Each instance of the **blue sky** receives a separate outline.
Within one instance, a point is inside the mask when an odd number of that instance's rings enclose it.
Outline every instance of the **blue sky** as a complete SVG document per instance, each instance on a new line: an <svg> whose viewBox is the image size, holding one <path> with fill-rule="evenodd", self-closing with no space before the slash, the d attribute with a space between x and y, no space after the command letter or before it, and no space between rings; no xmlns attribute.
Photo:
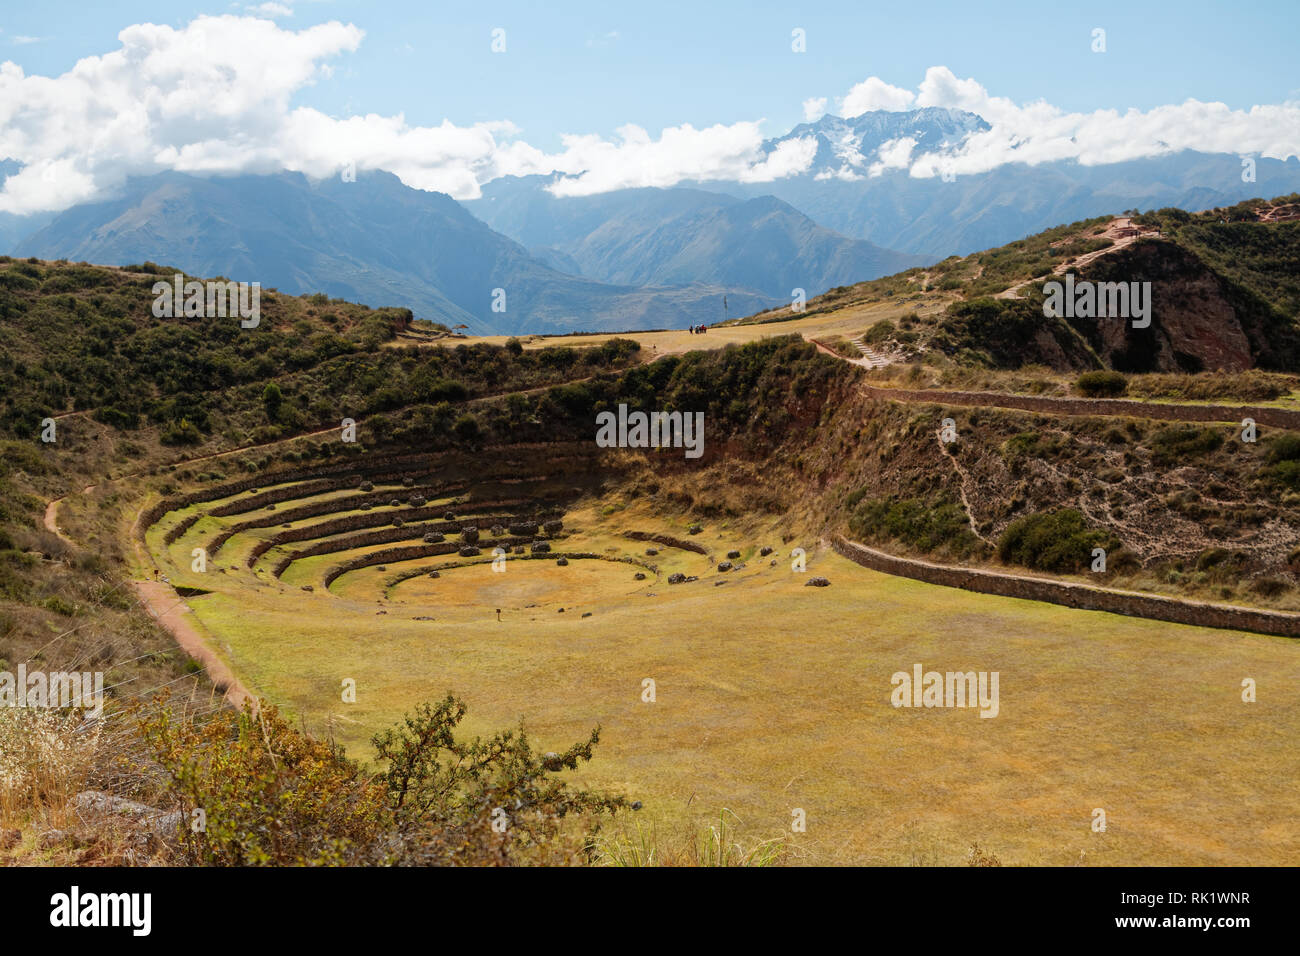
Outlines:
<svg viewBox="0 0 1300 956"><path fill-rule="evenodd" d="M298 92L295 100L333 114L402 112L413 125L511 119L535 146L553 149L561 132L609 133L630 121L653 131L680 123L704 125L766 118L768 134L783 132L802 119L799 103L812 96L837 97L870 74L911 89L935 63L976 79L992 93L1021 102L1042 98L1067 111L1136 107L1144 109L1194 98L1240 108L1300 99L1300 77L1295 53L1300 35L1300 3L1143 2L1067 4L1048 2L962 3L774 2L526 3L283 1L294 13L276 20L293 30L332 19L355 24L367 34L357 51L343 57L334 76ZM245 13L250 5L43 0L27 4L9 3L0 18L0 59L14 60L30 74L59 75L81 57L110 51L124 25L149 22L179 26L201 14ZM506 28L507 54L489 53L489 30ZM790 52L792 28L807 30L807 53ZM1091 53L1091 30L1107 29L1107 53Z"/></svg>
<svg viewBox="0 0 1300 956"><path fill-rule="evenodd" d="M388 170L411 186L473 199L483 184L504 175L557 174L556 195L574 195L635 186L670 186L682 180L764 182L809 171L816 145L805 136L769 156L762 145L809 117L934 106L979 112L992 126L947 154L918 152L909 136L854 154L837 174L851 179L905 168L912 177L979 173L1008 162L1108 163L1188 149L1283 159L1300 155L1300 76L1294 66L1300 3L1104 2L1065 6L1051 2L969 3L499 3L290 0L212 5L152 2L96 3L43 0L0 11L0 143L0 156L22 168L0 185L0 213L57 210L104 195L130 177L171 169L201 176L291 170L326 177L345 167ZM492 52L492 30L505 30L505 53ZM805 32L806 52L791 49L795 29ZM1097 28L1105 31L1105 53L1093 52Z"/></svg>

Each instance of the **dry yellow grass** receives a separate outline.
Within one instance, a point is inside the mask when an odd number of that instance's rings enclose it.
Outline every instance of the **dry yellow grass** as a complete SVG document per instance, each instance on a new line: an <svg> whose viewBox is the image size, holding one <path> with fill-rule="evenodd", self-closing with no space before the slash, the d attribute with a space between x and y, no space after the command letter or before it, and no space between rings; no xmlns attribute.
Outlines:
<svg viewBox="0 0 1300 956"><path fill-rule="evenodd" d="M858 304L830 312L776 322L712 327L701 335L682 330L606 333L587 335L548 336L534 335L520 338L525 348L540 348L548 346L588 347L602 344L612 338L633 339L642 345L642 360L651 361L664 355L755 341L769 336L800 334L808 338L819 338L836 335L856 337L881 318L896 319L913 311L930 312L939 307L936 301L923 304L912 302ZM437 347L451 347L464 343L505 344L507 336L487 336L438 340Z"/></svg>

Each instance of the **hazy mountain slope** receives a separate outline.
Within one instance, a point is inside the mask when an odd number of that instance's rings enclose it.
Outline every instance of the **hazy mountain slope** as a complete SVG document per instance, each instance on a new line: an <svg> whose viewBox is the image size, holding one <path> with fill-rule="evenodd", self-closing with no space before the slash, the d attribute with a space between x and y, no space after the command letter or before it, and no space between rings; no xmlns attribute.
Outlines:
<svg viewBox="0 0 1300 956"><path fill-rule="evenodd" d="M487 185L482 199L466 203L467 208L494 228L529 246L543 248L571 258L585 275L608 282L638 285L701 282L751 290L786 299L795 286L812 295L841 284L885 275L927 261L922 257L906 255L862 241L849 239L817 224L785 202L766 196L746 201L698 189L634 189L587 197L556 198L545 190L549 178L504 179Z"/></svg>
<svg viewBox="0 0 1300 956"><path fill-rule="evenodd" d="M198 274L261 282L295 294L315 291L371 305L406 305L420 317L502 333L680 326L720 318L722 293L734 295L733 313L771 306L771 299L703 285L646 288L618 287L562 273L529 255L524 247L491 230L447 195L409 189L388 173L363 174L355 183L333 179L312 183L299 174L202 179L173 172L130 182L122 198L72 208L20 244L18 254L118 264L154 260ZM493 312L494 289L504 289L506 312Z"/></svg>

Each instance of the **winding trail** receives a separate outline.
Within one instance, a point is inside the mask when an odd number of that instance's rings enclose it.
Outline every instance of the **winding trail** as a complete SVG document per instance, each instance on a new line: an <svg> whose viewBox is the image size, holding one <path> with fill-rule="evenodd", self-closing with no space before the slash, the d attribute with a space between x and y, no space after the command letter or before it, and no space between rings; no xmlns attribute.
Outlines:
<svg viewBox="0 0 1300 956"><path fill-rule="evenodd" d="M931 404L945 406L1018 410L1059 416L1129 418L1162 421L1237 424L1247 417L1259 424L1286 430L1300 431L1300 410L1270 406L1150 402L1132 399L1079 398L1027 395L1005 392L907 388L874 385L864 382L859 388L870 398L907 404ZM823 353L852 365L861 365L858 361L841 356L815 339L807 339Z"/></svg>
<svg viewBox="0 0 1300 956"><path fill-rule="evenodd" d="M1160 231L1152 229L1143 230L1133 225L1131 217L1115 217L1107 226L1104 232L1090 238L1111 240L1112 245L1080 255L1057 265L1053 269L1053 275L1062 275L1069 271L1076 271L1104 256L1112 254L1132 244L1140 239L1161 237ZM994 299L1023 299L1020 290L1042 280L1042 276L1030 278L994 295Z"/></svg>
<svg viewBox="0 0 1300 956"><path fill-rule="evenodd" d="M218 655L212 650L203 636L191 622L192 610L169 583L148 580L131 582L144 607L155 620L176 639L177 643L193 658L201 663L214 685L225 689L224 698L238 709L248 702L255 711L259 702Z"/></svg>

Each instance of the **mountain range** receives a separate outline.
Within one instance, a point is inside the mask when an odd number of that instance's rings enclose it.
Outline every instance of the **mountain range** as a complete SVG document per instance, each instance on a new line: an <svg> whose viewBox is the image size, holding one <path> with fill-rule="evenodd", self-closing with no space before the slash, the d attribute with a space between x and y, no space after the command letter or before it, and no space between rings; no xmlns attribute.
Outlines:
<svg viewBox="0 0 1300 956"><path fill-rule="evenodd" d="M313 182L299 173L205 178L169 172L129 181L123 195L109 201L73 207L18 244L17 254L119 265L150 260L196 274L255 281L296 295L312 291L372 305L402 305L421 317L482 333L558 332L683 326L723 318L723 294L736 315L772 305L770 297L696 283L673 286L610 284L561 272L482 223L446 194L410 189L389 173L373 172L346 183L337 178Z"/></svg>
<svg viewBox="0 0 1300 956"><path fill-rule="evenodd" d="M0 252L119 265L151 260L196 274L254 281L295 294L317 291L374 306L401 305L422 317L482 333L508 334L681 327L744 315L789 302L799 288L810 298L830 289L1010 242L1056 225L1133 208L1207 208L1300 190L1300 161L1257 160L1255 181L1244 182L1239 156L1190 152L1093 167L1070 162L1005 165L981 174L917 179L898 166L899 152L952 154L989 124L971 112L931 108L900 112L875 111L851 118L828 115L765 143L768 153L791 139L815 139L813 164L801 174L763 183L711 182L560 198L552 193L557 176L505 177L485 184L479 199L459 202L444 194L412 189L387 172L315 181L296 173L203 178L172 171L129 180L113 198L29 218L0 214ZM0 176L14 173L17 164L0 161Z"/></svg>

